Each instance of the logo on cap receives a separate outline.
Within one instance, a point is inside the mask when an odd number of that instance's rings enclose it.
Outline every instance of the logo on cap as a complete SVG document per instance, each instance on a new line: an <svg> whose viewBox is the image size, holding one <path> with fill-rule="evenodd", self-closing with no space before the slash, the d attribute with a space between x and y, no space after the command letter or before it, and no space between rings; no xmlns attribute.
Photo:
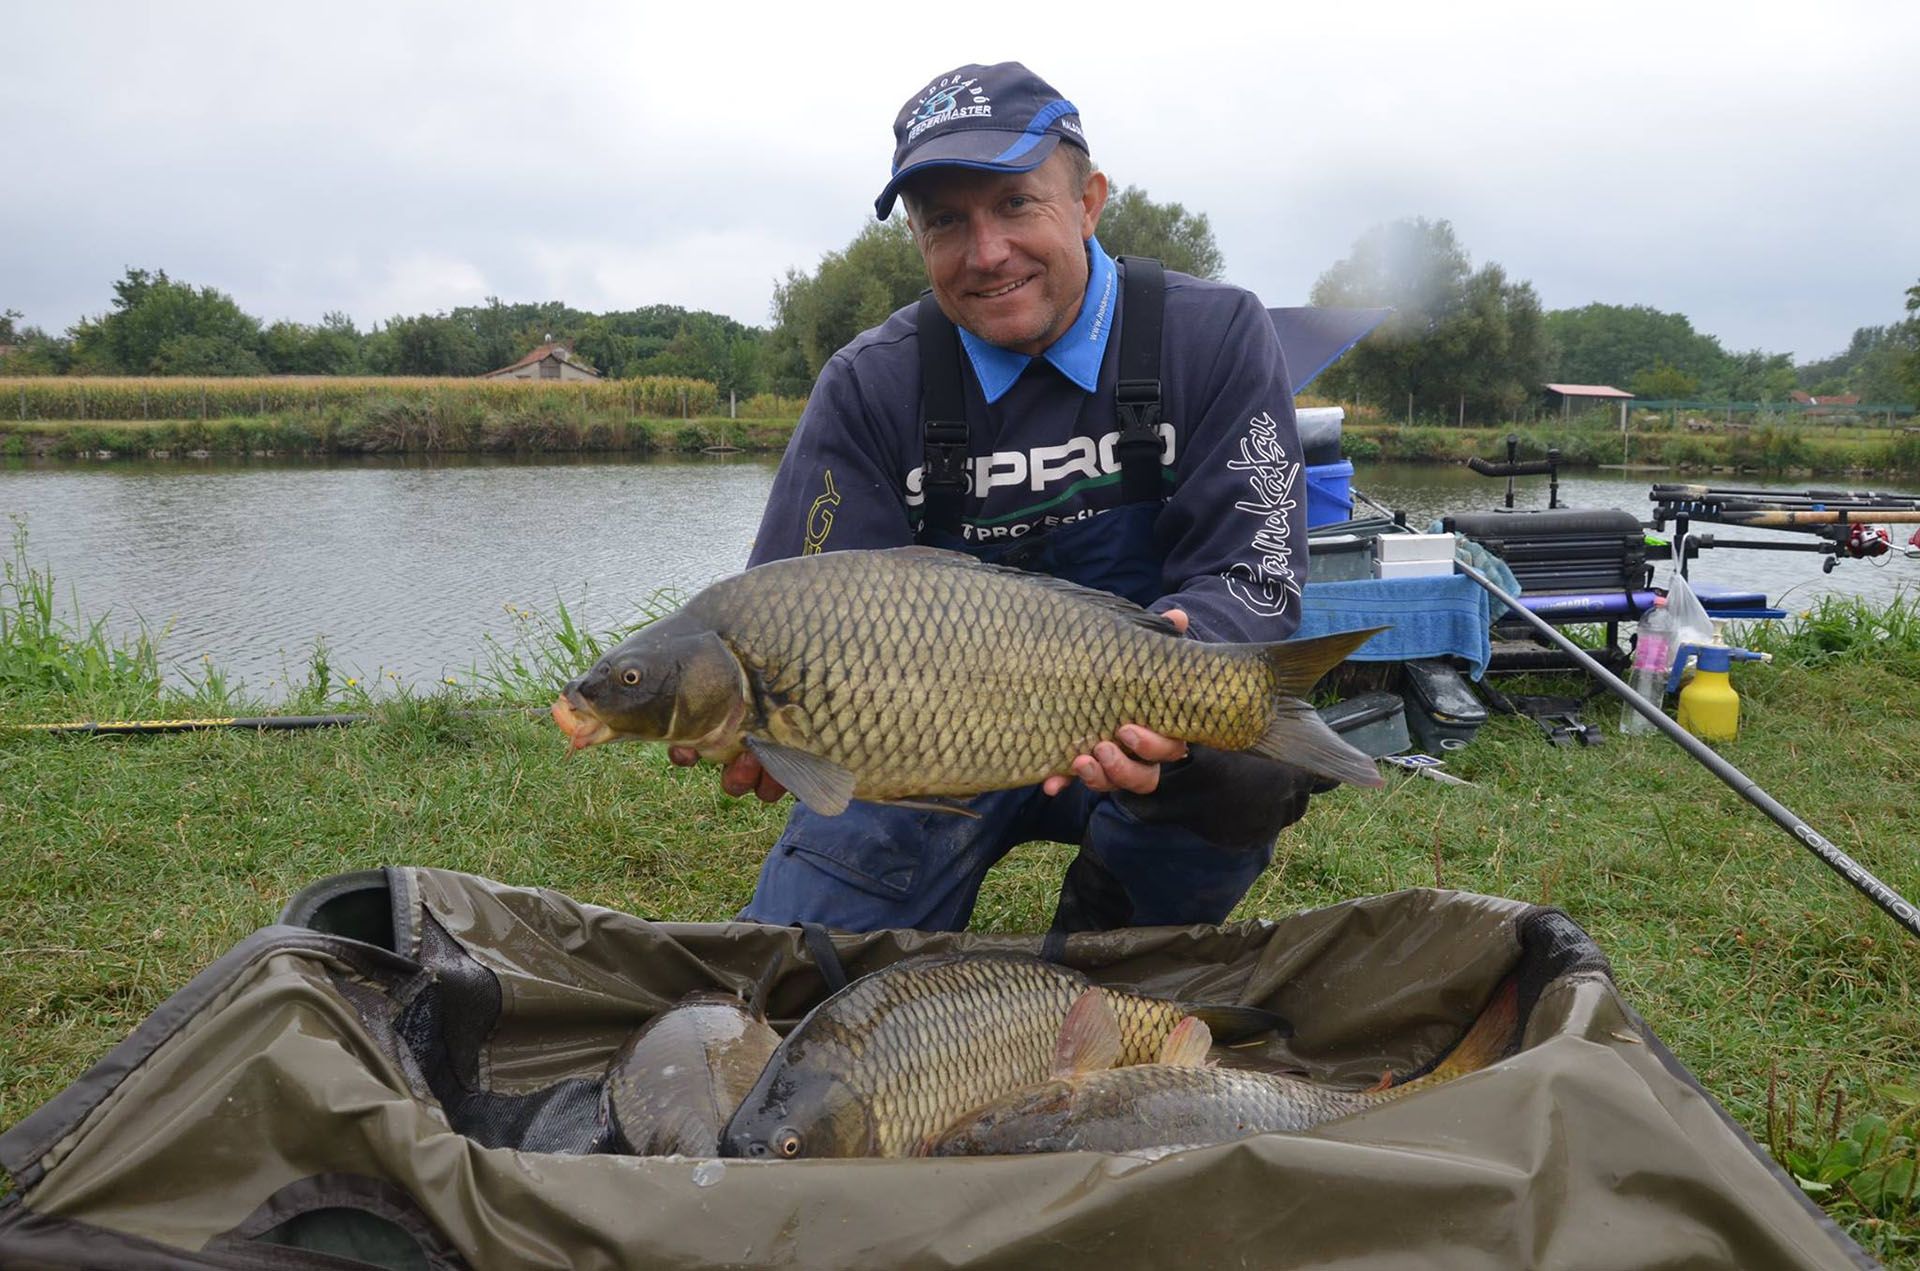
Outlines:
<svg viewBox="0 0 1920 1271"><path fill-rule="evenodd" d="M948 76L929 85L920 97L906 139L910 143L931 127L960 118L992 116L991 98L981 92L978 77L963 77L957 74ZM968 104L962 106L960 99L963 95L969 99Z"/></svg>

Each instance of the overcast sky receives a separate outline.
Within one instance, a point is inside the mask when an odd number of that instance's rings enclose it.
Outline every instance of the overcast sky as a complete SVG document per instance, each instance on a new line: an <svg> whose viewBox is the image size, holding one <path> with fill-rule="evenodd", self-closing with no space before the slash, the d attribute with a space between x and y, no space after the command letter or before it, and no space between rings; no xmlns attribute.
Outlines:
<svg viewBox="0 0 1920 1271"><path fill-rule="evenodd" d="M895 110L937 74L966 61L1023 60L1079 105L1095 159L1116 179L1209 215L1231 278L1273 305L1303 303L1314 280L1371 225L1410 214L1450 220L1472 257L1532 281L1549 309L1600 301L1680 311L1728 346L1820 357L1843 348L1854 327L1895 321L1920 269L1920 4L1387 4L883 4L350 4L58 3L0 0L8 53L0 70L0 304L51 330L108 309L112 282L130 265L227 290L250 314L308 322L342 309L362 324L481 301L557 299L590 311L671 302L765 325L774 281L850 240L886 178Z"/></svg>

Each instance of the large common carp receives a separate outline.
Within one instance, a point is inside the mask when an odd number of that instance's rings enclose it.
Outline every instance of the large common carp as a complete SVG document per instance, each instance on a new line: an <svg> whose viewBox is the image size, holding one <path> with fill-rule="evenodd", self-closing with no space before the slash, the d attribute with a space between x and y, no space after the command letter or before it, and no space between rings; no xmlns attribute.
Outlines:
<svg viewBox="0 0 1920 1271"><path fill-rule="evenodd" d="M790 1032L725 1130L721 1155L763 1158L898 1156L974 1107L1047 1078L1071 1007L1091 986L1084 974L1037 958L994 955L945 955L908 960L861 978L822 1002ZM1121 1063L1150 1061L1182 1018L1198 1015L1216 1031L1245 1036L1284 1025L1276 1016L1254 1007L1200 1007L1100 988L1096 992L1115 1020L1114 1054Z"/></svg>
<svg viewBox="0 0 1920 1271"><path fill-rule="evenodd" d="M729 994L709 992L692 994L642 1027L621 1047L608 1067L603 1094L604 1111L632 1153L643 1155L715 1156L722 1131L780 1043L778 1035L759 1012Z"/></svg>
<svg viewBox="0 0 1920 1271"><path fill-rule="evenodd" d="M1380 1105L1487 1066L1506 1052L1516 1033L1517 982L1509 978L1449 1056L1426 1075L1400 1084L1365 1090L1341 1089L1282 1074L1216 1067L1201 1062L1207 1051L1205 1028L1184 1022L1160 1062L1110 1068L1095 1029L1081 1024L1082 1051L1093 1058L1081 1062L1064 1053L1052 1079L988 1102L915 1146L915 1155L955 1156L1089 1150L1115 1152L1199 1146L1267 1132L1295 1132ZM1076 1002L1071 1014L1079 1016L1100 1003Z"/></svg>
<svg viewBox="0 0 1920 1271"><path fill-rule="evenodd" d="M620 738L666 741L714 758L749 748L770 775L817 813L838 814L852 798L883 802L962 796L1035 784L1052 775L1071 775L1070 762L1127 723L1213 748L1249 751L1327 777L1365 785L1382 784L1375 763L1328 728L1303 698L1315 681L1373 634L1357 632L1276 644L1210 644L1182 638L1168 620L1109 593L974 560L963 553L908 547L828 553L767 563L711 585L676 612L629 637L563 690L552 711L576 749Z"/></svg>

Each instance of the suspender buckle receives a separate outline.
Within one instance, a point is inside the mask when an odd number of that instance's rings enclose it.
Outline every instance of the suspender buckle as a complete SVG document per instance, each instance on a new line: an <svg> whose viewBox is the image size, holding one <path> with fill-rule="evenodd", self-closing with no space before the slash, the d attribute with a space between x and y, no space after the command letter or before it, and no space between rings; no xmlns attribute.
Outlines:
<svg viewBox="0 0 1920 1271"><path fill-rule="evenodd" d="M925 425L925 471L923 477L923 488L942 486L958 488L964 486L969 430L966 422L928 420Z"/></svg>
<svg viewBox="0 0 1920 1271"><path fill-rule="evenodd" d="M1161 385L1157 379L1129 380L1123 379L1117 384L1115 402L1121 426L1116 449L1126 449L1147 446L1157 455L1161 447L1159 431L1161 399Z"/></svg>

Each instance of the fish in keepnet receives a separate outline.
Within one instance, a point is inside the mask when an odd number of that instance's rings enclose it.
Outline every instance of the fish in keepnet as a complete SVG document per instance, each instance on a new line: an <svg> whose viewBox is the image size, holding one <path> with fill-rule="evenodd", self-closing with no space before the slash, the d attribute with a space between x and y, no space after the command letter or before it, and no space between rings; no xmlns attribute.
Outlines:
<svg viewBox="0 0 1920 1271"><path fill-rule="evenodd" d="M754 1158L900 1156L971 1109L1049 1076L1071 1007L1092 986L1086 975L1051 962L1017 955L948 955L911 959L860 978L821 1003L790 1032L722 1135L721 1155ZM1243 1037L1287 1026L1277 1015L1254 1007L1195 1005L1094 988L1114 1024L1117 1062L1150 1061L1182 1018L1198 1016L1223 1035Z"/></svg>
<svg viewBox="0 0 1920 1271"><path fill-rule="evenodd" d="M728 993L694 993L652 1019L624 1043L608 1066L602 1097L604 1111L631 1153L641 1155L717 1156L721 1133L779 1045L779 1036L760 1013Z"/></svg>
<svg viewBox="0 0 1920 1271"><path fill-rule="evenodd" d="M1101 1060L1112 1048L1101 1034L1118 1026L1075 1019L1076 1044L1062 1044L1053 1079L988 1102L915 1146L915 1155L946 1156L994 1155L1068 1151L1133 1152L1203 1146L1261 1133L1299 1131L1392 1101L1487 1066L1507 1053L1517 1031L1517 982L1508 979L1452 1052L1427 1075L1396 1085L1364 1090L1342 1089L1280 1074L1216 1067L1204 1061L1210 1039L1201 1021L1183 1021L1156 1062L1114 1069ZM1081 1000L1072 1014L1098 1016L1106 1004Z"/></svg>
<svg viewBox="0 0 1920 1271"><path fill-rule="evenodd" d="M660 740L725 760L745 746L774 778L818 814L838 814L851 799L953 808L934 801L1035 784L1052 775L1071 775L1071 761L1129 722L1181 740L1228 750L1245 750L1327 777L1375 787L1382 782L1374 761L1339 738L1303 698L1317 680L1373 634L1370 630L1276 644L1209 644L1181 637L1168 620L1111 594L930 547L826 553L771 562L715 583L672 614L634 633L565 687L551 710L575 750L612 740Z"/></svg>

